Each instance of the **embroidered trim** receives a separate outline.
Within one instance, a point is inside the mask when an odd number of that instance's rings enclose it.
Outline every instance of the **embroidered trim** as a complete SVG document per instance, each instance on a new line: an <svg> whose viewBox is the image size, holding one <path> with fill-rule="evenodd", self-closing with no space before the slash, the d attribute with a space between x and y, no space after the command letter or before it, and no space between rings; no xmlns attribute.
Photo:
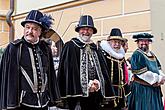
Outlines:
<svg viewBox="0 0 165 110"><path fill-rule="evenodd" d="M20 66L22 73L30 86L33 92L33 93L37 93L37 89L31 80L27 73L23 68L24 67Z"/></svg>
<svg viewBox="0 0 165 110"><path fill-rule="evenodd" d="M32 64L33 75L34 81L34 91L37 92L38 88L38 82L37 75L37 71L35 67L35 62L34 61L35 59L34 58L32 49L28 47L29 53L30 55L30 59Z"/></svg>
<svg viewBox="0 0 165 110"><path fill-rule="evenodd" d="M104 82L104 78L103 78L101 69L97 54L97 53L86 46L86 48L82 49L80 49L80 77L81 85L83 93L83 96L89 96L88 83L89 82L88 75L89 74L88 71L88 59L89 61L88 55L88 51L89 51L92 58L94 62L94 66L96 67L96 73L99 79L101 87L100 86L102 95L105 95L105 90L104 86L105 88L104 84L105 86Z"/></svg>
<svg viewBox="0 0 165 110"><path fill-rule="evenodd" d="M31 105L23 103L22 104L29 107L37 108L41 108L41 106ZM48 105L49 101L48 101L43 105L42 106L42 107L46 107Z"/></svg>
<svg viewBox="0 0 165 110"><path fill-rule="evenodd" d="M95 58L94 62L96 69L96 70L100 83L101 86L100 87L102 95L105 96L105 83L102 73L99 60L98 61L98 57L96 51L91 51L93 52L92 56L94 60Z"/></svg>
<svg viewBox="0 0 165 110"><path fill-rule="evenodd" d="M41 75L42 83L41 92L44 92L47 84L48 78L47 79L47 75L48 74L44 73L42 65L42 61L40 55L39 51L38 53L37 51L37 55L39 67ZM37 45L37 50L40 51L41 51L39 47Z"/></svg>
<svg viewBox="0 0 165 110"><path fill-rule="evenodd" d="M145 67L139 70L132 70L132 73L135 74L141 74L147 71L148 71L147 67Z"/></svg>
<svg viewBox="0 0 165 110"><path fill-rule="evenodd" d="M107 56L107 58L112 60L113 61L121 63L124 62L124 57L122 60L116 59L110 56Z"/></svg>
<svg viewBox="0 0 165 110"><path fill-rule="evenodd" d="M78 47L81 48L74 40L70 40ZM84 43L83 47L87 46L85 45Z"/></svg>
<svg viewBox="0 0 165 110"><path fill-rule="evenodd" d="M153 56L148 56L146 53L139 49L136 50L144 55L144 58L145 56L148 60L152 61L156 61L156 57L151 51L151 55Z"/></svg>
<svg viewBox="0 0 165 110"><path fill-rule="evenodd" d="M114 77L113 74L114 76L113 72L114 64L112 60L111 61L111 81L113 84L113 79Z"/></svg>
<svg viewBox="0 0 165 110"><path fill-rule="evenodd" d="M126 97L131 93L130 91L127 95L125 92L125 88L124 88L126 84L127 86L127 83L124 84L116 85L111 85L114 87L118 87L118 96L115 97L122 98L124 97L122 96Z"/></svg>
<svg viewBox="0 0 165 110"><path fill-rule="evenodd" d="M87 88L88 82L88 65L87 67L88 63L87 53L86 49L80 49L80 79L83 95L84 96L88 96L89 95L88 92L88 86Z"/></svg>
<svg viewBox="0 0 165 110"><path fill-rule="evenodd" d="M88 96L83 96L83 94L78 94L80 95L67 95L64 97L60 97L62 98L75 97L81 97L79 96L83 97L87 97Z"/></svg>

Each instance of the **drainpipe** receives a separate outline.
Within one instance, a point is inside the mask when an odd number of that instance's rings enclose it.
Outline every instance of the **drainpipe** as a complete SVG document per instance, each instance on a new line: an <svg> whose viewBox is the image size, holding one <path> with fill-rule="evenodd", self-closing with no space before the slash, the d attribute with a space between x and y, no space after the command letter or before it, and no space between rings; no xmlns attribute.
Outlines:
<svg viewBox="0 0 165 110"><path fill-rule="evenodd" d="M14 0L10 0L10 9L7 14L6 17L6 22L8 23L9 27L9 42L13 41L14 39L14 28L11 18L12 20L12 16L11 15L13 14L14 10Z"/></svg>

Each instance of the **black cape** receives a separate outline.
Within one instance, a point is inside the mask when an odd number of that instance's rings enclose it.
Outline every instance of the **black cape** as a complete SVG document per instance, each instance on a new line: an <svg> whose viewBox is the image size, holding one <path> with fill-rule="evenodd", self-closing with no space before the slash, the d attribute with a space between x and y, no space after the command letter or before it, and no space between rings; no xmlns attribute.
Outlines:
<svg viewBox="0 0 165 110"><path fill-rule="evenodd" d="M15 108L20 106L20 85L19 80L20 82L19 76L21 72L20 71L19 65L20 53L20 44L24 42L22 41L24 40L20 39L10 43L5 50L5 51L2 57L0 68L0 109ZM56 81L56 76L54 71L53 62L51 51L48 45L45 41L41 41L40 40L39 45L43 52L46 52L43 54L48 54L49 60L49 72L47 73L48 75L48 86L50 97L50 102L54 102L53 103L59 99L60 97L59 89L57 84Z"/></svg>
<svg viewBox="0 0 165 110"><path fill-rule="evenodd" d="M86 44L82 43L81 41L76 38L73 38L73 39L65 44L61 53L60 60L59 68L58 73L57 80L58 78L59 87L60 89L61 97L65 98L69 97L73 97L82 96L82 89L80 81L80 49L85 48ZM91 45L90 43L90 48L95 50L97 53L100 63L101 68L105 82L105 92L104 97L112 97L114 96L114 92L112 87L111 84L110 79L108 75L107 68L107 64L106 66L105 60L102 53L100 49L97 49L97 47L93 42Z"/></svg>

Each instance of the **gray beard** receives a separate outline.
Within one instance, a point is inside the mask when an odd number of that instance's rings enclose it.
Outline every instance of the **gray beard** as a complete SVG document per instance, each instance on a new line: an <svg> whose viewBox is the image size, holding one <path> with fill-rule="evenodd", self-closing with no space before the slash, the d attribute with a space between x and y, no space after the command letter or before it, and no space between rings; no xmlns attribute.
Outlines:
<svg viewBox="0 0 165 110"><path fill-rule="evenodd" d="M90 41L90 37L88 36L84 36L80 35L81 40L85 42L89 42Z"/></svg>

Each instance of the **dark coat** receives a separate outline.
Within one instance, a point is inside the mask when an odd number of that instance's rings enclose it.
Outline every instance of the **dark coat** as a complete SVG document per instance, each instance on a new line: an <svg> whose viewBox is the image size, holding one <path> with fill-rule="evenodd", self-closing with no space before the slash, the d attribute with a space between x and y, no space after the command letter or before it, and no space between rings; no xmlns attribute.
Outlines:
<svg viewBox="0 0 165 110"><path fill-rule="evenodd" d="M80 78L80 49L81 49L85 48L86 44L82 43L81 41L76 38L73 38L71 41L67 42L64 46L60 57L60 61L58 75L58 80L60 89L61 97L65 98L68 97L74 97L83 96L83 93ZM110 82L110 78L109 78L107 70L107 66L105 62L105 60L102 53L100 49L97 49L97 46L93 43L91 43L90 46L90 48L97 52L97 54L100 64L102 73L104 78L105 83L105 87L104 93L106 94L101 94L105 97L110 97L114 96L114 92Z"/></svg>
<svg viewBox="0 0 165 110"><path fill-rule="evenodd" d="M21 75L20 66L20 55L21 45L25 42L21 39L15 41L10 43L5 50L5 51L2 57L0 68L0 109L15 108L19 106L20 106L20 96L21 92L20 83L20 73ZM56 78L53 65L53 61L51 51L46 42L42 41L41 41L38 43L40 48L44 53L42 54L46 54L46 55L48 59L48 72L47 70L48 78L48 86L50 101L53 102L54 102L60 98L60 96L58 86L56 82Z"/></svg>
<svg viewBox="0 0 165 110"><path fill-rule="evenodd" d="M116 102L117 106L118 109L126 106L126 102L125 97L127 97L130 93L130 89L128 83L126 81L125 69L128 69L123 66L127 64L124 63L126 63L124 58L120 59L117 59L107 53L106 51L102 50L102 51L104 54L104 56L106 60L108 67L109 75L111 78L111 82L115 92L116 97L120 98L119 99L118 98Z"/></svg>

